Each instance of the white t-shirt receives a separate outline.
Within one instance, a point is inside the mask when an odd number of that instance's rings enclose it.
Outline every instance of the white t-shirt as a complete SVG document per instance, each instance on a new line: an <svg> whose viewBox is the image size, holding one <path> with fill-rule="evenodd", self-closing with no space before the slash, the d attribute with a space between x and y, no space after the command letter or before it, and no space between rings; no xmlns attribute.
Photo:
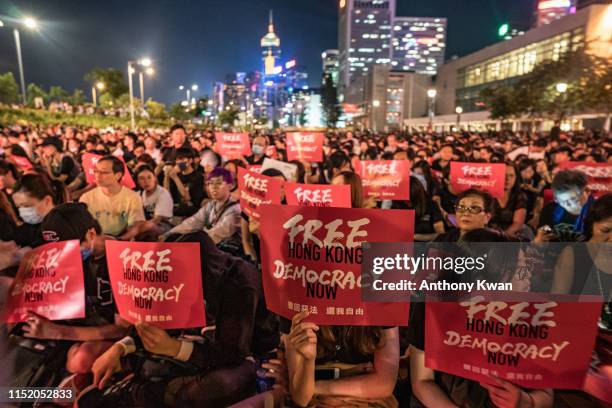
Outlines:
<svg viewBox="0 0 612 408"><path fill-rule="evenodd" d="M141 197L147 219L159 216L169 218L173 216L173 200L171 194L162 186L158 185L152 195L148 195L144 190L140 192Z"/></svg>
<svg viewBox="0 0 612 408"><path fill-rule="evenodd" d="M100 187L97 187L81 196L80 201L87 205L89 211L100 224L104 233L107 234L117 236L122 233L136 222L145 220L142 203L137 193L123 186L119 193L111 197L105 195Z"/></svg>

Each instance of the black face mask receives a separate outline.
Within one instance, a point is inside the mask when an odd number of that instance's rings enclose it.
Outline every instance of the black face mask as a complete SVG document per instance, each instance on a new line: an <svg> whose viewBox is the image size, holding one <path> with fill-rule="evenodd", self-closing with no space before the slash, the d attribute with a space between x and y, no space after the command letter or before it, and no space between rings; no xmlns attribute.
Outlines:
<svg viewBox="0 0 612 408"><path fill-rule="evenodd" d="M187 169L188 165L187 163L183 162L179 163L178 162L178 166L181 171L185 171Z"/></svg>

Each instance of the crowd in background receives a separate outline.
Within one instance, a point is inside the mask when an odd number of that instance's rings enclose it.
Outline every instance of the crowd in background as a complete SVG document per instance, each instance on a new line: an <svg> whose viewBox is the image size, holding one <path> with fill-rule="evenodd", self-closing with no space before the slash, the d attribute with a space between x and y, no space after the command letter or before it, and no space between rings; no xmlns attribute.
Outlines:
<svg viewBox="0 0 612 408"><path fill-rule="evenodd" d="M551 407L557 399L552 389L523 389L499 378L486 385L426 368L424 356L424 307L411 307L409 327L320 326L306 321L307 313L298 313L290 322L266 310L261 284L260 221L241 210L237 182L238 168L262 165L272 145L276 159L288 162L284 132L250 134L252 155L228 161L218 154L214 131L174 126L170 129L150 129L134 132L118 129L0 125L0 287L8 288L24 252L51 240L80 240L86 284L86 319L55 323L33 313L18 330L2 336L66 342L57 366L66 374L55 383L88 390L81 393L80 406L224 406L252 395L261 377L274 378L276 392L285 393L287 405L337 407L450 406ZM588 176L579 171L558 169L561 162L574 161L612 164L612 137L601 130L565 133L555 128L547 133L516 132L382 133L335 131L325 132L322 162L291 161L297 168L296 180L289 180L280 169L268 168L263 175L297 183L350 185L352 208L414 209L414 241L548 242L553 241L607 243L612 242L612 194L595 194L588 188ZM115 313L105 258L105 240L200 242L207 314L216 327L212 336L200 330L201 341L189 341L190 331L165 331L148 324L130 325ZM564 251L547 290L553 293L574 293L579 287L612 302L612 265L597 265L592 254ZM361 160L406 160L410 168L410 200L378 200L364 196L361 179L356 171ZM494 198L479 189L455 192L449 180L451 161L505 163L504 197ZM162 376L146 374L146 367L134 363L134 356L161 355L176 363ZM93 169L95 183L88 184L82 161L85 152L101 156ZM325 366L340 362L348 367L339 378ZM598 273L583 277L573 265L591 265ZM126 171L137 185L132 189L125 186ZM602 329L609 320L609 306L602 313ZM6 355L13 355L16 345L10 340ZM583 394L580 404L596 404ZM23 370L15 366L16 377Z"/></svg>

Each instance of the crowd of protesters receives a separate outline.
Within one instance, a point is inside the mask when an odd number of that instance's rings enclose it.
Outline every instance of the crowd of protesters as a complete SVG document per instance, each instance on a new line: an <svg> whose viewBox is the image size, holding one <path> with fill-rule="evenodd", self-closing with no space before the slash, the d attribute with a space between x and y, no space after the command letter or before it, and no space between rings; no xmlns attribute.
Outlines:
<svg viewBox="0 0 612 408"><path fill-rule="evenodd" d="M431 407L551 407L558 402L556 389L524 389L497 377L489 383L480 383L432 370L425 365L424 350L425 323L423 303L411 308L409 327L324 326L305 321L308 312L297 313L290 322L268 311L262 289L260 221L241 211L237 186L238 168L261 165L272 145L278 160L288 162L283 132L250 134L252 155L228 161L217 152L214 132L175 126L167 130L149 129L134 133L119 129L8 125L0 128L0 299L2 303L24 253L49 241L80 240L85 279L86 317L77 321L52 321L33 313L18 327L3 327L3 367L13 367L5 377L21 378L38 360L22 356L25 340L47 343L54 356L44 361L55 377L44 384L79 389L78 406L227 406L253 396L260 375L274 379L275 400L293 406L358 407L426 406ZM556 128L546 133L515 132L397 133L376 134L367 132L331 131L324 134L323 162L292 161L298 171L294 181L279 169L265 169L263 175L297 183L350 185L352 208L414 209L414 241L456 242L460 241L507 242L518 240L542 243L553 241L608 243L612 241L612 194L590 192L587 176L579 171L558 169L566 160L612 164L612 138L606 132L588 131L565 133ZM199 242L207 318L215 330L167 331L145 322L132 325L116 314L104 251L106 240ZM553 293L574 293L577 287L593 286L592 292L612 303L612 265L595 265L590 253L568 249L560 255L561 261L547 289ZM411 168L409 201L379 200L364 196L361 179L356 171L360 160L406 160ZM455 192L449 180L451 161L505 163L504 197L494 198L479 189ZM93 170L95 183L88 183L81 158L86 152L101 156ZM590 262L597 271L598 282L586 282L573 266ZM596 400L576 390L576 406L597 406ZM609 306L602 311L601 330L609 332ZM128 171L137 185L133 190L121 183ZM156 355L154 370L141 362ZM340 364L342 375L335 375L334 364ZM155 373L161 364L164 374Z"/></svg>

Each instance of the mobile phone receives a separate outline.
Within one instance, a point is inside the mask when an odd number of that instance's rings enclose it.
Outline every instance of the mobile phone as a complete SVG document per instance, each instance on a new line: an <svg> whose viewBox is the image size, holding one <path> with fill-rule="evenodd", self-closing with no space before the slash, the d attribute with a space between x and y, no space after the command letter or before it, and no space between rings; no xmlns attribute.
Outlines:
<svg viewBox="0 0 612 408"><path fill-rule="evenodd" d="M336 368L315 369L315 381L320 380L329 380L336 379L340 378L340 369L336 367Z"/></svg>

